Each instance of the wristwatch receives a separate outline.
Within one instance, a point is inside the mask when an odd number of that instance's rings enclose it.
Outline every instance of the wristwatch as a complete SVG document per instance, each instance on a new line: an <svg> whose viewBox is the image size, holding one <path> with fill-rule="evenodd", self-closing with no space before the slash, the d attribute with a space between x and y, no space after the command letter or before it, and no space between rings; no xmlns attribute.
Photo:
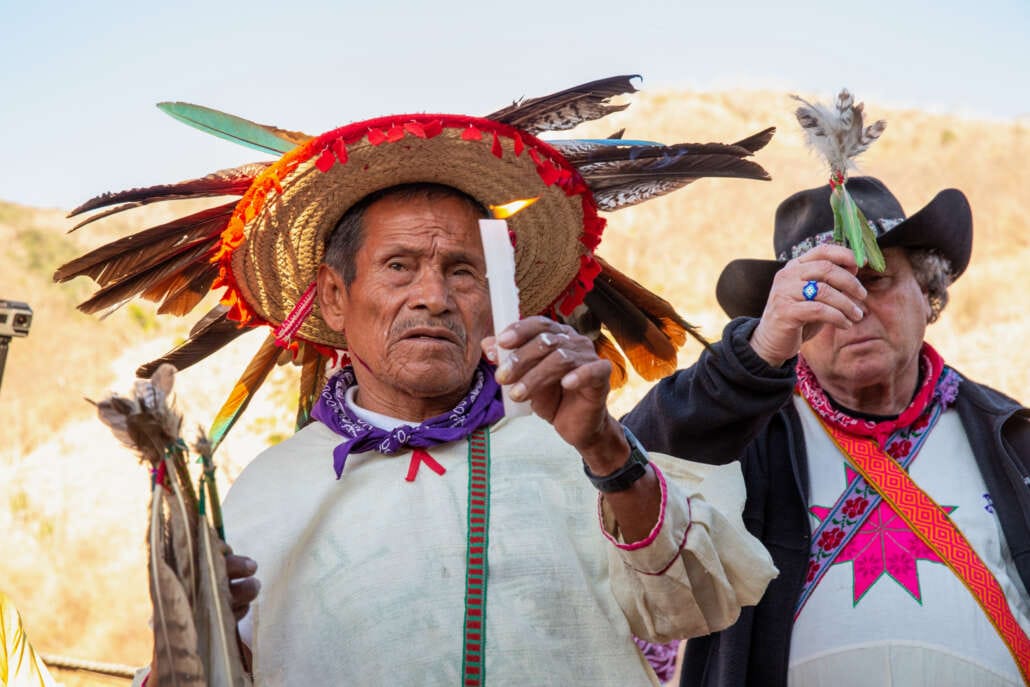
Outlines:
<svg viewBox="0 0 1030 687"><path fill-rule="evenodd" d="M626 490L634 483L646 474L646 468L649 463L646 452L638 440L627 427L622 426L625 436L630 447L630 454L625 464L612 474L604 476L598 476L592 473L584 460L583 464L584 472L594 486L603 493L612 493Z"/></svg>

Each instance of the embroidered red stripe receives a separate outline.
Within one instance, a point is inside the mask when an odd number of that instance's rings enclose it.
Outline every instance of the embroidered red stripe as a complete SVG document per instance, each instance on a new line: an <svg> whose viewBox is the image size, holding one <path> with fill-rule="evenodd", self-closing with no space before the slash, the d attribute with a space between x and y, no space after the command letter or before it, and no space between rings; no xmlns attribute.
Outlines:
<svg viewBox="0 0 1030 687"><path fill-rule="evenodd" d="M487 597L489 504L489 460L488 429L481 428L469 436L468 528L466 562L465 607L463 637L462 677L464 687L480 687L485 684L485 634L484 629Z"/></svg>

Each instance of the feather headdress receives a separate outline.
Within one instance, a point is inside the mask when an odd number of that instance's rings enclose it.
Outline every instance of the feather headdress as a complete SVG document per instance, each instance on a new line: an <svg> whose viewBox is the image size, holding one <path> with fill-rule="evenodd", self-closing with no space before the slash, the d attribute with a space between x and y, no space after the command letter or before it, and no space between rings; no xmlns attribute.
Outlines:
<svg viewBox="0 0 1030 687"><path fill-rule="evenodd" d="M808 143L826 159L830 169L831 201L834 217L834 240L842 244L846 241L853 251L859 268L867 263L879 272L885 270L885 262L876 240L876 234L846 189L848 171L855 167L854 159L880 137L886 126L885 120L879 120L868 126L864 125L863 103L856 103L852 94L845 89L838 94L834 107L810 103L796 95L791 96L803 104L794 112L806 135Z"/></svg>
<svg viewBox="0 0 1030 687"><path fill-rule="evenodd" d="M213 485L206 460L199 499L190 479L186 448L179 434L183 418L171 399L175 368L166 364L160 366L148 380L136 379L133 393L127 397L113 394L96 404L100 418L123 444L134 450L150 466L152 475L147 551L151 598L153 606L154 664L149 684L159 687L205 687L209 685L244 687L250 684L239 653L224 558L224 545L206 518L204 484ZM217 493L212 491L212 499L217 505Z"/></svg>
<svg viewBox="0 0 1030 687"><path fill-rule="evenodd" d="M159 106L174 117L207 132L281 157L277 162L249 164L178 183L106 194L77 207L71 214L109 208L77 224L164 199L243 195L241 202L219 206L127 236L59 267L54 279L64 282L82 274L93 278L101 289L79 307L88 312L107 312L138 296L160 303L159 311L182 315L191 311L207 291L226 286L223 304L205 315L184 343L137 372L151 375L162 362L173 362L181 369L215 352L247 327L267 325L280 331L263 346L230 395L209 434L216 447L279 357L275 344L287 342L303 370L297 421L303 422L321 384L327 356L346 345L339 335L327 331L316 308L297 331L281 332L300 305L311 275L290 273L298 264L320 261L323 239L348 205L322 208L322 224L309 231L292 220L290 233L270 223L270 197L278 217L293 194L311 201L310 184L335 183L347 193L364 194L357 179L377 190L367 178L379 172L379 160L392 155L406 156L375 184L431 181L453 185L490 206L538 194L542 199L510 220L516 239L517 274L524 315L541 312L570 321L593 333L597 350L614 362L613 384L625 378L626 360L646 379L656 379L676 368L677 351L689 336L705 341L668 303L593 254L605 222L596 211L614 211L667 193L705 177L770 178L750 157L768 143L775 129L769 128L731 144L662 143L624 139L621 131L606 139L538 140L537 133L565 130L626 108L611 98L636 91L630 75L601 79L546 96L518 101L483 118L452 115L400 115L355 123L317 137L262 124L188 103L163 103ZM307 242L277 253L292 255L289 265L261 265L255 237L278 233L276 241L292 241L302 235ZM520 194L492 200L479 177L488 177ZM423 148L436 158L431 171L411 169L421 163L408 153ZM274 286L252 283L254 272L262 269ZM397 179L399 167L409 178Z"/></svg>

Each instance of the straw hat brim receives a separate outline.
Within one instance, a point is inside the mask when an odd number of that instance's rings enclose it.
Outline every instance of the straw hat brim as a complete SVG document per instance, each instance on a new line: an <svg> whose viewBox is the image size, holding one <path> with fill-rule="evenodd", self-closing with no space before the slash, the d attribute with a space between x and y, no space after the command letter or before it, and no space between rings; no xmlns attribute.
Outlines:
<svg viewBox="0 0 1030 687"><path fill-rule="evenodd" d="M324 241L346 211L369 194L401 183L428 182L455 187L488 207L531 197L539 200L507 220L515 241L516 278L523 316L555 309L570 312L591 285L596 269L592 254L604 225L589 190L579 173L554 149L530 135L494 121L456 115L398 115L352 124L327 133L290 152L258 178L238 205L217 257L222 266L221 284L228 287L227 299L242 323L279 325L286 319L315 278L324 250ZM326 324L316 306L297 331L297 337L334 348L346 348L345 338Z"/></svg>

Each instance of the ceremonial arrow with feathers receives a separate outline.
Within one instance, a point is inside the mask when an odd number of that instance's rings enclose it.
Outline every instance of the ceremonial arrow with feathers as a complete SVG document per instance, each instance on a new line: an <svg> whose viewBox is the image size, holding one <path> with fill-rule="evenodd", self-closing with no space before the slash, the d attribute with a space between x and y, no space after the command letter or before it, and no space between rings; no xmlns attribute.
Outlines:
<svg viewBox="0 0 1030 687"><path fill-rule="evenodd" d="M808 143L826 159L830 169L831 203L834 219L834 239L837 243L850 245L859 268L868 264L877 271L885 271L885 261L876 240L876 235L869 222L846 189L847 172L855 165L854 159L878 139L885 129L886 121L879 120L868 126L864 126L864 104L855 102L854 97L845 89L840 92L833 107L810 103L795 95L791 97L802 103L795 114L806 135Z"/></svg>
<svg viewBox="0 0 1030 687"><path fill-rule="evenodd" d="M137 379L129 397L113 394L96 404L99 417L122 443L136 452L152 471L147 548L150 590L153 607L154 661L148 685L154 687L245 687L251 684L240 656L224 558L226 547L206 517L206 500L217 509L218 501L206 439L201 436L197 450L205 458L199 493L194 489L187 464L188 451L180 435L182 418L171 399L175 368L164 363L147 379Z"/></svg>
<svg viewBox="0 0 1030 687"><path fill-rule="evenodd" d="M218 273L211 260L235 204L229 202L116 240L60 267L53 277L62 283L82 274L93 278L101 288L79 307L86 312L108 314L136 296L159 302L158 312L184 315L192 311L211 287ZM679 143L672 145L623 138L622 130L605 139L547 140L580 171L601 210L613 211L671 192L704 177L770 178L763 168L749 158L770 141L775 129L768 128L734 143ZM602 269L593 291L568 321L593 337L598 353L613 362L612 386L625 382L627 361L645 379L656 379L677 369L677 352L689 335L706 345L705 339L664 300L601 260ZM517 101L486 116L535 135L550 131L563 131L629 107L611 99L636 92L633 75L619 75L587 83L544 96ZM121 211L163 200L243 195L268 162L258 162L220 171L197 179L101 195L73 210L71 216L108 208L80 222L74 228ZM240 117L188 103L168 102L158 106L175 118L208 133L277 157L312 138L307 134L252 122ZM228 319L223 305L208 312L194 327L187 340L157 360L142 366L137 374L152 375L163 362L174 363L180 370L207 357L244 332ZM268 339L251 362L210 427L212 451L225 437L273 366L285 357ZM310 409L322 385L326 359L301 340L294 361L303 367L297 417L298 426L308 422Z"/></svg>

